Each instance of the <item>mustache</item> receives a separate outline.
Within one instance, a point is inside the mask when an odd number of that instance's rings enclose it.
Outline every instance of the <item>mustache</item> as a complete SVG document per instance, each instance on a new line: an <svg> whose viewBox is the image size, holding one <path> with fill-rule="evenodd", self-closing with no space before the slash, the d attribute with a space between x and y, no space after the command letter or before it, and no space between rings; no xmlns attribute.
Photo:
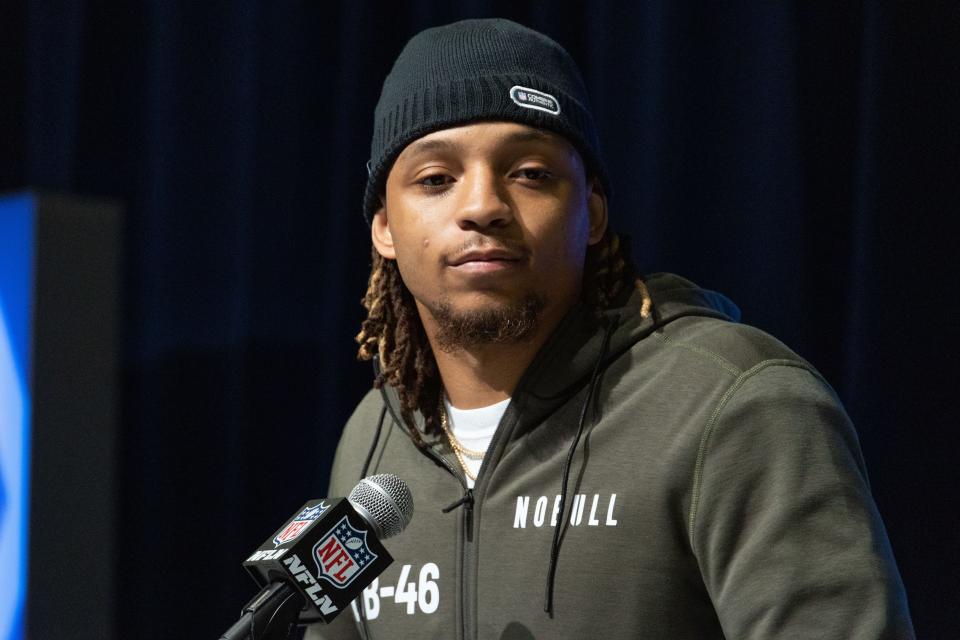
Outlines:
<svg viewBox="0 0 960 640"><path fill-rule="evenodd" d="M483 251L497 251L506 253L519 259L524 259L529 255L529 250L522 241L505 238L499 238L495 239L487 236L477 236L468 239L453 250L443 255L441 259L444 266L449 266L462 261L464 257L474 252Z"/></svg>

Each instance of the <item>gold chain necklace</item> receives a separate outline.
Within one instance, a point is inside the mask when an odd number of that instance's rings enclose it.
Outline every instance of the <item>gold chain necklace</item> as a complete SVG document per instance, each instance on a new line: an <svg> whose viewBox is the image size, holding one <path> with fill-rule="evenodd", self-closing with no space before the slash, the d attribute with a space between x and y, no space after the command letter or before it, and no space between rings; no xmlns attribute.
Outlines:
<svg viewBox="0 0 960 640"><path fill-rule="evenodd" d="M486 451L476 451L468 449L462 445L452 432L449 426L448 421L447 414L443 400L441 398L439 410L441 427L446 435L451 446L460 465L467 477L476 482L476 477L470 470L464 456L474 459L482 459Z"/></svg>

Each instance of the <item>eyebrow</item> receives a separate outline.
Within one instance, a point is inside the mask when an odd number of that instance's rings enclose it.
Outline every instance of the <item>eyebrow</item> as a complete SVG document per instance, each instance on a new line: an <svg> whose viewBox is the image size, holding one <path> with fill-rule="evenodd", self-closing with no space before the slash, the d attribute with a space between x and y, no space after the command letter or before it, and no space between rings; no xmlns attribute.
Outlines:
<svg viewBox="0 0 960 640"><path fill-rule="evenodd" d="M408 156L415 156L423 153L445 151L455 153L463 150L463 145L455 141L441 138L435 139L419 140L411 144L407 151ZM528 129L526 130L513 132L505 136L500 140L501 144L517 144L529 142L549 142L555 139L555 136L538 129Z"/></svg>
<svg viewBox="0 0 960 640"><path fill-rule="evenodd" d="M462 145L454 141L443 139L430 139L417 141L411 144L407 151L407 155L418 155L425 152L446 151L456 152L462 150Z"/></svg>
<svg viewBox="0 0 960 640"><path fill-rule="evenodd" d="M504 142L510 143L533 142L548 142L554 140L556 136L538 129L530 129L515 132L505 136Z"/></svg>

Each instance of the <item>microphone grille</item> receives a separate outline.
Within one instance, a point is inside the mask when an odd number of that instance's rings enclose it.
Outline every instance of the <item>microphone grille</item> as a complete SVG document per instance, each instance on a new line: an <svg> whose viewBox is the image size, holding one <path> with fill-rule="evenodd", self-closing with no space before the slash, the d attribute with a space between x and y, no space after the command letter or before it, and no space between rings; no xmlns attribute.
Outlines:
<svg viewBox="0 0 960 640"><path fill-rule="evenodd" d="M413 501L411 493L405 482L393 474L378 474L362 479L350 492L348 499L361 513L366 512L373 526L378 529L379 538L383 539L399 534L409 523L413 514Z"/></svg>

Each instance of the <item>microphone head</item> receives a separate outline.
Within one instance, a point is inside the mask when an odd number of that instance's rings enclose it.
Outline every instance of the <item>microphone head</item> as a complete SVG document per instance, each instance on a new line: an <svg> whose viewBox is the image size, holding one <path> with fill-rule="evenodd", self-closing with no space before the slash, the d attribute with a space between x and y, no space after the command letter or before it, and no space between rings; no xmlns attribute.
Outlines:
<svg viewBox="0 0 960 640"><path fill-rule="evenodd" d="M409 523L413 514L413 501L411 493L405 482L393 474L378 474L362 479L350 492L348 499L357 512L367 520L374 529L379 539L389 538L401 532Z"/></svg>

